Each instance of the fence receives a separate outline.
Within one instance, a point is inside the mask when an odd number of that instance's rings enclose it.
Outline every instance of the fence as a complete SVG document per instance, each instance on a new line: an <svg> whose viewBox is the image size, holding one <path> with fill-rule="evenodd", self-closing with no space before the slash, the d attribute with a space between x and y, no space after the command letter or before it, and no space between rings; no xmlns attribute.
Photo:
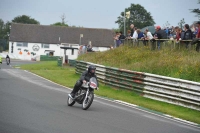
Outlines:
<svg viewBox="0 0 200 133"><path fill-rule="evenodd" d="M109 85L134 91L145 97L161 101L186 107L191 108L196 110L200 110L200 83L179 79L162 76L146 73L144 73L133 71L104 66L87 62L80 61L76 61L76 73L80 74L87 69L87 67L91 64L92 64L96 66L96 73L99 81Z"/></svg>
<svg viewBox="0 0 200 133"><path fill-rule="evenodd" d="M188 42L192 42L192 40L182 40L177 42L176 40L164 39L155 39L154 42L151 40L146 40L146 45L150 47L151 51L152 50L158 49L158 43L160 40L160 45L162 49L163 47L163 49L167 47L169 47L171 49L176 49L180 50L182 47L185 48L186 48L190 50L194 50L197 44L192 45ZM138 40L132 39L122 39L122 45L138 46L144 46L144 42L143 44L144 40L142 39L136 39ZM200 43L200 38L198 42ZM187 42L187 46L186 44Z"/></svg>

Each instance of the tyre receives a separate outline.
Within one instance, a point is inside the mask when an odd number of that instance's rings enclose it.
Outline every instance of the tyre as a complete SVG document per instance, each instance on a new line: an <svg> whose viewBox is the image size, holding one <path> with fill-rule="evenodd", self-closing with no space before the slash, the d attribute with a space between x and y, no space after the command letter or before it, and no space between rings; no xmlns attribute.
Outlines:
<svg viewBox="0 0 200 133"><path fill-rule="evenodd" d="M75 103L74 99L73 101L68 95L68 99L67 102L68 106L73 106Z"/></svg>
<svg viewBox="0 0 200 133"><path fill-rule="evenodd" d="M92 92L91 91L87 98L85 98L82 104L82 108L83 110L87 110L91 105L93 101L94 97L94 93Z"/></svg>

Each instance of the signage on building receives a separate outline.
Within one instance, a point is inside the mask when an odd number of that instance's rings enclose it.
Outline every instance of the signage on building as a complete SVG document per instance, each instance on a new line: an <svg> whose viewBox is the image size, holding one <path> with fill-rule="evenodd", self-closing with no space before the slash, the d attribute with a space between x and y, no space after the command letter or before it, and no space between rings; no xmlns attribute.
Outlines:
<svg viewBox="0 0 200 133"><path fill-rule="evenodd" d="M40 47L36 44L32 47L33 51L39 51Z"/></svg>

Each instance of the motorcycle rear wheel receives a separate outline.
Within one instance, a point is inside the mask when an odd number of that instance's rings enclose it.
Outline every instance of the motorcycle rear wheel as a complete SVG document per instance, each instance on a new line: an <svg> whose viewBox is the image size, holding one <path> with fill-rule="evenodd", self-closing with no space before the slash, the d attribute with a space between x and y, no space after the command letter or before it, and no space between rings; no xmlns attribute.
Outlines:
<svg viewBox="0 0 200 133"><path fill-rule="evenodd" d="M91 105L93 101L94 97L94 93L92 92L90 92L90 93L86 99L85 98L82 104L82 108L83 110L87 110Z"/></svg>
<svg viewBox="0 0 200 133"><path fill-rule="evenodd" d="M75 103L74 99L73 101L68 95L68 99L67 102L68 106L73 106Z"/></svg>

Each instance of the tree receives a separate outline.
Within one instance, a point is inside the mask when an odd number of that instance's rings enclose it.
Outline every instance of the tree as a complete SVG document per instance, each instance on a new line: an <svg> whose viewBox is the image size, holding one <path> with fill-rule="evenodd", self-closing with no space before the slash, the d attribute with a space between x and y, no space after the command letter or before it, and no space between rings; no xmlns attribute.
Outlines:
<svg viewBox="0 0 200 133"><path fill-rule="evenodd" d="M181 29L183 29L183 24L184 26L185 22L184 18L181 20L180 21L178 24Z"/></svg>
<svg viewBox="0 0 200 133"><path fill-rule="evenodd" d="M61 18L61 22L57 22L51 25L58 26L64 26L68 27L68 24L65 23L68 21L65 22L66 17L64 13L60 18Z"/></svg>
<svg viewBox="0 0 200 133"><path fill-rule="evenodd" d="M143 28L147 26L151 26L155 24L153 17L152 17L150 12L147 12L147 11L144 7L139 4L131 4L131 6L125 9L125 13L126 12L130 11L130 18L128 19L126 19L126 29L129 29L130 24L134 24L135 26L135 27L139 28ZM115 23L118 23L119 24L119 28L122 32L124 28L124 15L125 15L124 11L122 12L121 13L121 17L120 15Z"/></svg>
<svg viewBox="0 0 200 133"><path fill-rule="evenodd" d="M17 23L30 24L40 24L39 21L36 20L30 17L31 16L21 15L23 16L18 16L13 19L12 22Z"/></svg>
<svg viewBox="0 0 200 133"><path fill-rule="evenodd" d="M68 25L64 23L64 24L60 22L57 22L51 25L58 26L64 26L68 27Z"/></svg>
<svg viewBox="0 0 200 133"><path fill-rule="evenodd" d="M120 29L118 28L112 28L112 29L116 34L116 32L120 32Z"/></svg>
<svg viewBox="0 0 200 133"><path fill-rule="evenodd" d="M63 26L66 22L67 24L67 21L65 22L66 17L64 13L61 17L62 22Z"/></svg>
<svg viewBox="0 0 200 133"><path fill-rule="evenodd" d="M0 46L2 51L2 49L6 50L8 47L8 43L10 31L10 24L12 24L8 21L5 23L1 18L0 21Z"/></svg>
<svg viewBox="0 0 200 133"><path fill-rule="evenodd" d="M194 13L196 14L196 18L197 16L200 21L200 9L198 8L196 9L191 9L193 14ZM198 4L200 4L200 0L198 0Z"/></svg>
<svg viewBox="0 0 200 133"><path fill-rule="evenodd" d="M170 27L170 23L167 21L163 26L165 27L163 28Z"/></svg>

